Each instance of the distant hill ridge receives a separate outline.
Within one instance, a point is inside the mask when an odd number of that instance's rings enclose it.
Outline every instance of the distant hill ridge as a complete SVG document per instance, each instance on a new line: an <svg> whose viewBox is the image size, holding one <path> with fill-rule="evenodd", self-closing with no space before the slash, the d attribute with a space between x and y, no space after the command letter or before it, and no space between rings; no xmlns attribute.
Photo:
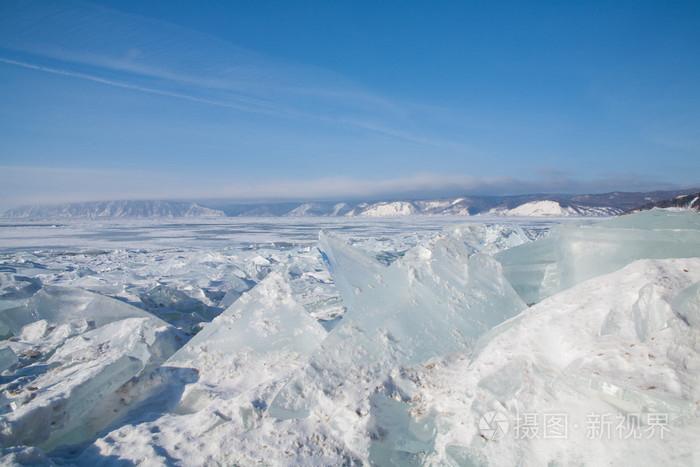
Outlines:
<svg viewBox="0 0 700 467"><path fill-rule="evenodd" d="M639 212L656 208L665 208L663 209L673 208L693 210L700 213L700 192L679 196L673 198L647 204L640 206L629 211L629 213Z"/></svg>
<svg viewBox="0 0 700 467"><path fill-rule="evenodd" d="M129 218L222 217L271 217L275 216L298 217L398 217L416 215L454 215L463 216L478 215L542 217L581 216L614 216L645 206L669 207L675 203L680 207L698 203L698 188L689 190L642 192L614 192L601 194L567 195L535 194L508 196L468 196L422 200L381 200L365 202L294 202L245 204L222 201L181 202L173 201L112 201L73 203L51 206L34 206L12 209L3 214L4 218Z"/></svg>
<svg viewBox="0 0 700 467"><path fill-rule="evenodd" d="M225 216L223 211L205 207L193 202L162 201L156 200L144 200L142 201L110 201L75 203L71 203L49 206L34 206L12 209L4 213L2 217L11 218L164 218L187 217L221 217Z"/></svg>

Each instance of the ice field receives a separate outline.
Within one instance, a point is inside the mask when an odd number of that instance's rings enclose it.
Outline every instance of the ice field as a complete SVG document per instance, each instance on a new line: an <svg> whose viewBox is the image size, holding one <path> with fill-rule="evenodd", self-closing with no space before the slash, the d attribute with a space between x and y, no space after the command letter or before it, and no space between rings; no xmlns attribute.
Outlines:
<svg viewBox="0 0 700 467"><path fill-rule="evenodd" d="M0 439L3 464L44 465L542 465L698 465L700 454L700 214L655 210L604 220L565 218L412 217L389 219L230 218L203 220L0 221Z"/></svg>

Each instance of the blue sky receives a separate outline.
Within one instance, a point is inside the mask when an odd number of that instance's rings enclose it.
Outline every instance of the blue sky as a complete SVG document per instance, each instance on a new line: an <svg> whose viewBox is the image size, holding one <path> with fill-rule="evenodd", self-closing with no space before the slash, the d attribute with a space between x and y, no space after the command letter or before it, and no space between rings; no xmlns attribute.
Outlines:
<svg viewBox="0 0 700 467"><path fill-rule="evenodd" d="M700 2L646 1L563 2L389 1L248 1L104 0L91 2L0 0L0 209L23 204L88 200L150 198L329 199L537 192L594 192L700 186Z"/></svg>

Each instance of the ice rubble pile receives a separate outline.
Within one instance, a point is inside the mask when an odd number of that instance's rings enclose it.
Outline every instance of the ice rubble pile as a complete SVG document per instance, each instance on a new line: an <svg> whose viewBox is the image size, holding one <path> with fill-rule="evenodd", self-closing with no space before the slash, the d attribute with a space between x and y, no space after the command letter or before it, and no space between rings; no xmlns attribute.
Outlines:
<svg viewBox="0 0 700 467"><path fill-rule="evenodd" d="M48 286L36 293L25 305L0 312L0 331L7 337L0 352L6 371L2 378L3 395L1 400L0 437L3 446L30 445L49 450L59 445L82 441L111 424L120 414L117 391L133 378L156 367L167 359L181 344L182 336L171 326L150 314L117 300L82 290ZM105 408L114 403L113 411Z"/></svg>
<svg viewBox="0 0 700 467"><path fill-rule="evenodd" d="M75 287L115 298L150 312L187 333L194 334L201 328L201 323L210 321L266 276L272 270L283 264L289 267L291 286L299 291L300 299L307 310L318 319L331 320L342 313L342 305L327 272L319 261L315 248L306 245L294 247L270 247L253 245L244 249L227 248L206 250L177 248L150 250L104 250L9 252L0 252L0 310L22 305L44 285Z"/></svg>
<svg viewBox="0 0 700 467"><path fill-rule="evenodd" d="M91 446L69 460L83 465L106 458L132 461L243 464L261 461L269 463L375 463L379 465L443 464L450 465L505 465L553 462L595 464L612 461L691 461L700 430L696 406L700 398L700 348L700 222L697 214L650 211L583 227L560 226L548 237L533 242L520 228L469 226L449 229L387 264L327 233L321 233L318 245L347 310L342 319L328 334L310 318L294 288L295 267L273 272L237 300L160 368L196 370L199 374L185 385L172 407L150 406L155 414L147 419L127 417L120 427L102 432ZM125 334L105 330L118 322L123 331L140 319L134 317L71 333L104 331L91 340L97 347L72 345L54 355L62 366L76 355L100 355L107 347L111 365L123 358L160 362L169 353L163 350L149 360L138 340L167 335L165 330ZM515 428L524 413L542 425L544 414L566 414L571 425L566 437L551 439L510 435L495 443L479 433L479 417L497 409ZM664 438L589 437L585 427L591 414L639 415L637 425L623 428L648 433L655 413L669 416ZM49 448L77 439L72 426L47 438L25 436L13 418L18 411L3 415L3 446L23 444ZM41 326L41 318L30 324L10 324L26 339L53 335L62 324ZM0 352L0 361L12 372L27 355L18 343L8 342L13 355ZM107 383L89 367L74 385L96 378L105 391L119 392L120 379ZM27 406L46 407L51 403L22 390ZM94 420L98 406L72 411L83 419ZM163 385L141 388L140 400L164 390ZM6 460L25 454L22 450L8 451ZM59 406L72 404L68 393ZM53 379L61 367L44 374Z"/></svg>
<svg viewBox="0 0 700 467"><path fill-rule="evenodd" d="M342 320L311 357L309 363L278 395L270 408L270 413L279 418L307 416L312 408L320 403L319 397L328 397L334 400L351 397L341 389L326 390L330 387L344 388L346 381L358 375L362 379L380 378L393 368L417 363L438 355L469 349L486 330L521 311L525 305L501 275L500 265L487 255L478 254L470 255L466 246L452 236L442 235L410 250L401 258L388 266L384 266L334 237L321 232L319 244L347 309ZM368 394L360 394L356 407L347 407L353 411L366 410Z"/></svg>

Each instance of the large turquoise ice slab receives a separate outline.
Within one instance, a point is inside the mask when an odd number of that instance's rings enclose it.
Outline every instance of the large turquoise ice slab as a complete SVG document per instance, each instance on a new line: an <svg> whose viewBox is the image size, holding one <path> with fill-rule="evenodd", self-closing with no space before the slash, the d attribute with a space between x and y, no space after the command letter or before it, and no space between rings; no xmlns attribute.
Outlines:
<svg viewBox="0 0 700 467"><path fill-rule="evenodd" d="M529 303L534 303L589 279L615 271L639 259L683 258L700 256L700 215L690 211L679 211L651 210L583 226L559 226L553 229L550 237L497 253L495 257L503 266L504 274L523 299Z"/></svg>

